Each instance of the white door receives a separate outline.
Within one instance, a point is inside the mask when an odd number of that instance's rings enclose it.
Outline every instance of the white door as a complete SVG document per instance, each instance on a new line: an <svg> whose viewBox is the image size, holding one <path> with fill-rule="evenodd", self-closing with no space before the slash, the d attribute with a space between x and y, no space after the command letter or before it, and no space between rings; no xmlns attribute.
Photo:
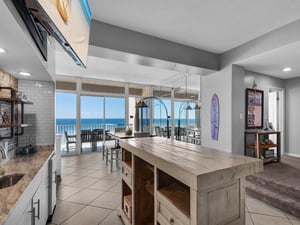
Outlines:
<svg viewBox="0 0 300 225"><path fill-rule="evenodd" d="M283 112L284 106L284 93L283 89L275 88L271 88L270 90L269 88L268 103L268 116L269 120L268 122L272 123L273 127L275 131L280 131L281 133L281 154L283 149L284 143L284 110ZM270 135L270 139L275 143L278 141L271 139L275 139L275 135Z"/></svg>

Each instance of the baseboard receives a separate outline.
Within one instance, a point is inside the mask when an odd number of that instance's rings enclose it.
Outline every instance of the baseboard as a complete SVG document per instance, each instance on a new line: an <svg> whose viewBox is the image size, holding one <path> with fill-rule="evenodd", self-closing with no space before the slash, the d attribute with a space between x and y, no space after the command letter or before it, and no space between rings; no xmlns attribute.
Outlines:
<svg viewBox="0 0 300 225"><path fill-rule="evenodd" d="M300 155L292 153L285 153L283 154L289 156L293 157L300 158Z"/></svg>

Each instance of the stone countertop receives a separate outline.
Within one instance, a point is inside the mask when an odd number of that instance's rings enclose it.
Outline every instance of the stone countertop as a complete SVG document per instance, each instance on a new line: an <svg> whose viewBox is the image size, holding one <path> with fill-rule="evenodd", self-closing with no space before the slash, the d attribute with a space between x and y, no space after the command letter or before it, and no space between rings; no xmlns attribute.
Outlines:
<svg viewBox="0 0 300 225"><path fill-rule="evenodd" d="M54 145L48 145L46 146L37 146L37 152L33 154L26 156L19 156L13 159L5 160L0 163L0 167L5 170L5 175L18 174L25 174L18 183L8 188L0 189L0 224L2 224L6 218L9 213L13 208L22 194L33 179L42 167L49 157L54 151Z"/></svg>

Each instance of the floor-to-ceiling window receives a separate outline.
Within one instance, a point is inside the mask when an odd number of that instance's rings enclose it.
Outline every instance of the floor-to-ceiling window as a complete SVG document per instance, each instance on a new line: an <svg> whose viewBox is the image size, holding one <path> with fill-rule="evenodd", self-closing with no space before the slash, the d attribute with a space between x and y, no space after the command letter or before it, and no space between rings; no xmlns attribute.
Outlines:
<svg viewBox="0 0 300 225"><path fill-rule="evenodd" d="M117 127L126 127L125 114L125 98L117 97L105 97L105 120L106 126L108 130L113 130Z"/></svg>
<svg viewBox="0 0 300 225"><path fill-rule="evenodd" d="M64 150L66 147L65 145L66 141L65 137L65 133L66 131L68 135L75 135L76 133L76 94L70 93L57 92L56 95L56 134L61 134L62 136L62 146ZM75 144L73 144L73 148L75 151L76 147Z"/></svg>
<svg viewBox="0 0 300 225"><path fill-rule="evenodd" d="M104 123L105 125L104 116L104 99L103 97L95 96L81 96L80 98L81 112L81 117L80 122L81 126L81 130L104 129Z"/></svg>

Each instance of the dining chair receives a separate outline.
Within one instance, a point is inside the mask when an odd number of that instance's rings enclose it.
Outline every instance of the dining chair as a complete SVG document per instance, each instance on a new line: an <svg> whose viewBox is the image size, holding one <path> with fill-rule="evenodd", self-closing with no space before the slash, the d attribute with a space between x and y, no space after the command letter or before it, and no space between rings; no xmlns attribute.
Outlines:
<svg viewBox="0 0 300 225"><path fill-rule="evenodd" d="M64 131L65 135L66 143L66 148L68 153L70 148L70 146L68 145L72 144L76 144L77 143L76 139L76 135L68 135L67 131Z"/></svg>
<svg viewBox="0 0 300 225"><path fill-rule="evenodd" d="M121 152L121 148L119 147L117 147L105 146L105 154L106 164L107 166L109 162L110 164L110 169L112 173L113 168L113 164L114 160L116 162L116 166L119 167L119 164Z"/></svg>

